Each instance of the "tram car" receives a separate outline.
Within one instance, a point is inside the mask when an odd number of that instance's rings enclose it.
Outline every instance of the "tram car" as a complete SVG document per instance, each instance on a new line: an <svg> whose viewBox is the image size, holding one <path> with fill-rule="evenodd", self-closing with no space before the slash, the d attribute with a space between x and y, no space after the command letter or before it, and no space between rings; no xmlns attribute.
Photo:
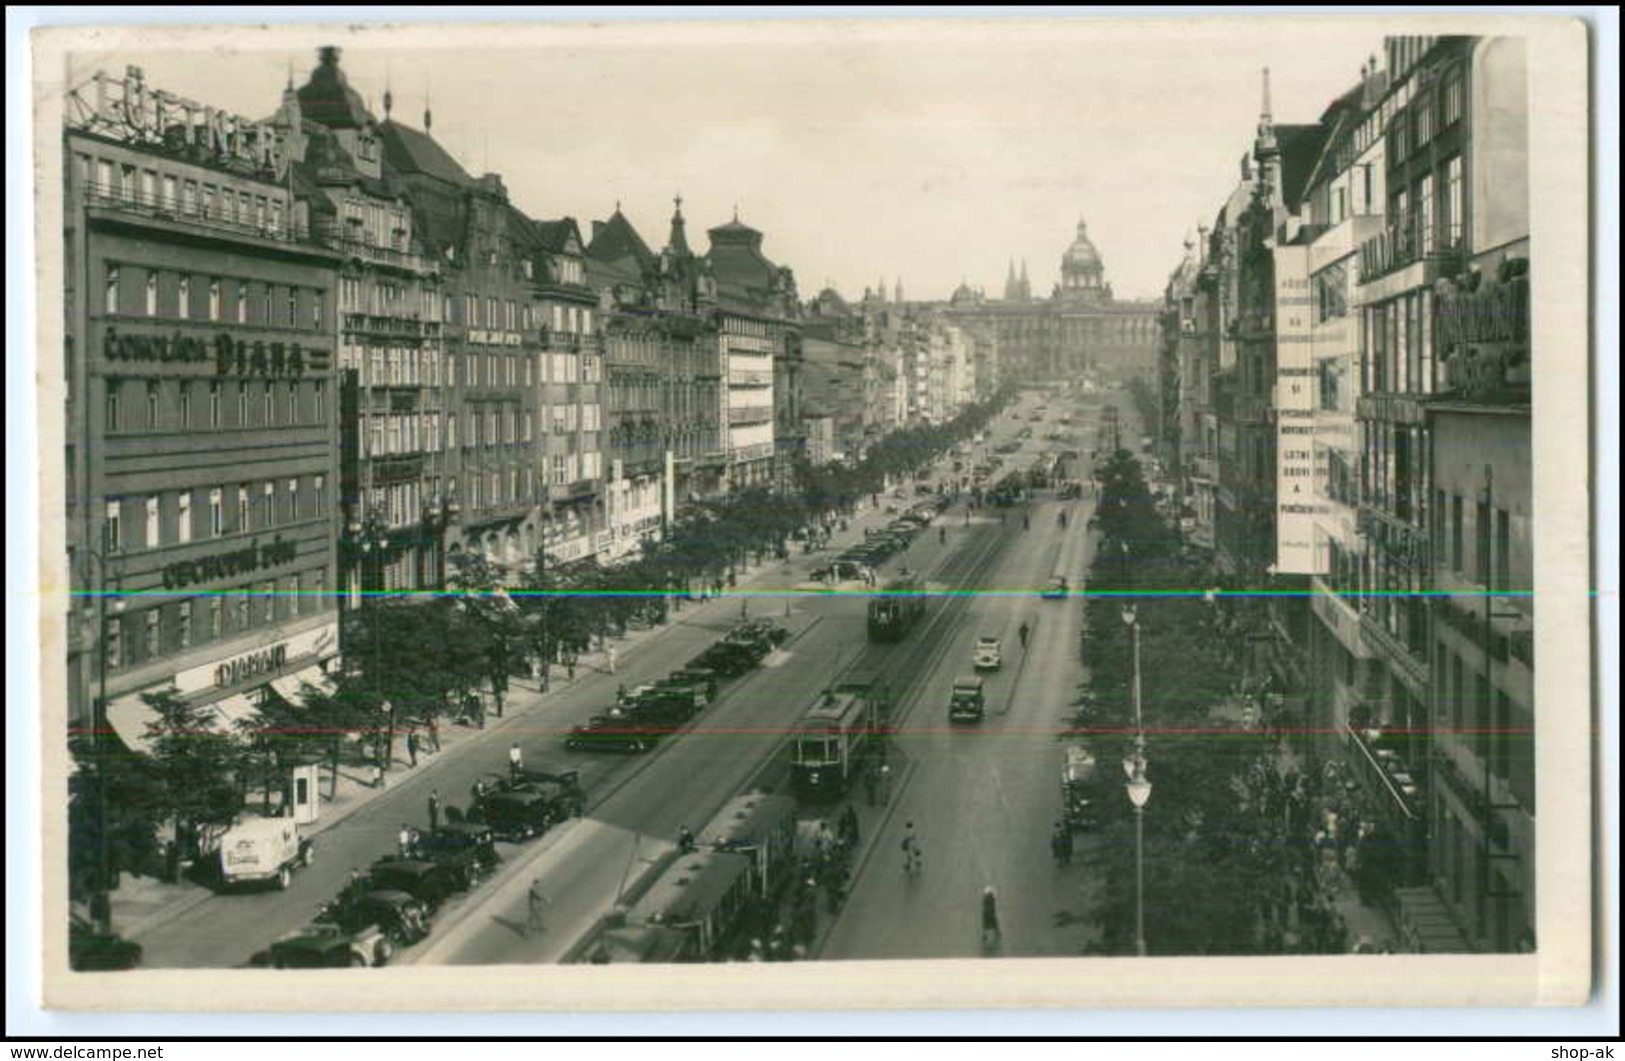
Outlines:
<svg viewBox="0 0 1625 1061"><path fill-rule="evenodd" d="M825 692L800 720L790 742L792 789L799 799L809 802L828 802L839 798L847 792L866 766L873 743L879 739L882 723L878 700L866 690L842 686Z"/></svg>
<svg viewBox="0 0 1625 1061"><path fill-rule="evenodd" d="M790 880L793 871L793 849L795 825L795 802L790 796L752 792L733 797L698 834L700 843L711 850L746 855L751 861L752 891L759 896L769 896Z"/></svg>
<svg viewBox="0 0 1625 1061"><path fill-rule="evenodd" d="M877 642L897 642L902 640L924 615L926 603L923 580L916 574L903 574L889 582L869 601L867 627L869 640Z"/></svg>
<svg viewBox="0 0 1625 1061"><path fill-rule="evenodd" d="M751 906L751 859L745 854L712 850L700 850L679 855L625 914L624 924L610 931L609 936L624 936L628 942L651 933L662 937L641 960L705 962L723 959L737 940Z"/></svg>

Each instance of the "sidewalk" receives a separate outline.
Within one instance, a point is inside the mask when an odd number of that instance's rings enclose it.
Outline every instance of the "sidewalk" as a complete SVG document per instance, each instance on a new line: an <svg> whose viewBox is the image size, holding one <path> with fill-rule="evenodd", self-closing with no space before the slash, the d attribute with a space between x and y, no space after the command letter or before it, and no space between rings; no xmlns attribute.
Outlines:
<svg viewBox="0 0 1625 1061"><path fill-rule="evenodd" d="M557 666L546 694L535 680L514 678L501 719L488 713L484 729L446 723L440 730L440 752L427 751L428 740L421 741L419 769L431 769L438 758L477 746L499 747L503 730L553 700L555 695L595 675L610 673L609 648L613 648L616 670L623 670L635 651L683 623L692 624L699 618L724 624L736 618L742 602L753 616L768 614L759 604L751 608L748 597L729 595L774 575L818 561L820 554L793 554L789 563L769 558L742 573L735 588L705 602L685 601L681 612L668 614L668 621L657 626L629 629L623 637L612 639L605 648L583 655L577 662L574 680ZM174 884L126 873L109 897L114 930L133 940L167 925L216 894L209 888L187 881ZM317 837L341 824L412 771L405 748L404 734L398 734L384 788L374 788L363 767L343 766L333 791L325 767L321 775L321 819L302 829L305 836ZM837 551L853 540L862 541L864 526L887 520L884 496L879 507L859 502L845 532L832 533L830 551ZM251 799L244 809L250 812L257 804Z"/></svg>
<svg viewBox="0 0 1625 1061"><path fill-rule="evenodd" d="M1323 893L1331 910L1341 920L1347 931L1348 946L1352 949L1358 944L1368 948L1399 952L1405 949L1401 944L1402 935L1391 917L1384 911L1364 904L1354 883L1342 868L1335 870L1334 888L1329 894ZM1298 753L1283 739L1278 745L1276 768L1279 775L1284 777L1291 771L1304 772L1303 763ZM1320 820L1318 813L1312 813L1310 827ZM1353 828L1357 823L1347 822L1346 827Z"/></svg>

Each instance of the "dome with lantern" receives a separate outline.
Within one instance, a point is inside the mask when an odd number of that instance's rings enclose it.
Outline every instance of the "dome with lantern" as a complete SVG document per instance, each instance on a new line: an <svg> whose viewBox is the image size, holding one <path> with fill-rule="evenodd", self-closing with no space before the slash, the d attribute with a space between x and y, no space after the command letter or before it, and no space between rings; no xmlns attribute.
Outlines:
<svg viewBox="0 0 1625 1061"><path fill-rule="evenodd" d="M1079 220L1076 237L1063 256L1061 267L1062 280L1061 289L1062 296L1070 301L1075 300L1080 296L1091 299L1097 296L1109 296L1109 289L1103 280L1104 268L1100 254L1088 236L1086 222Z"/></svg>

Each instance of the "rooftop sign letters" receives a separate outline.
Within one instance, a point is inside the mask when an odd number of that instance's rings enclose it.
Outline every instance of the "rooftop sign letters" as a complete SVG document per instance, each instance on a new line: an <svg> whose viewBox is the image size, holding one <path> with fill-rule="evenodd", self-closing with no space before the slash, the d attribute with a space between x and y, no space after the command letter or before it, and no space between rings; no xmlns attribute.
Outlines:
<svg viewBox="0 0 1625 1061"><path fill-rule="evenodd" d="M127 66L123 81L99 71L92 79L89 101L82 96L83 88L70 93L69 124L95 134L131 143L193 149L221 162L234 161L260 168L280 177L285 171L285 158L271 126L147 86L140 66Z"/></svg>

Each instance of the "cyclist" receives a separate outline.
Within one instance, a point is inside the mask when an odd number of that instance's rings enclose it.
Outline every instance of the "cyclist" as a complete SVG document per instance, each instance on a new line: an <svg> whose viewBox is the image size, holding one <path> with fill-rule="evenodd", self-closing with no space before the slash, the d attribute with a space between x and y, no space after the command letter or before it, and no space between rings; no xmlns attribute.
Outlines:
<svg viewBox="0 0 1625 1061"><path fill-rule="evenodd" d="M1029 632L1029 624L1024 620L1020 625L1018 631L1019 640L1023 649L1027 647Z"/></svg>
<svg viewBox="0 0 1625 1061"><path fill-rule="evenodd" d="M990 885L984 889L982 897L982 931L984 943L996 941L1002 937L997 914L996 896L994 888Z"/></svg>
<svg viewBox="0 0 1625 1061"><path fill-rule="evenodd" d="M695 841L693 832L686 825L680 826L678 837L678 844L680 852L684 854L690 853L695 850Z"/></svg>

